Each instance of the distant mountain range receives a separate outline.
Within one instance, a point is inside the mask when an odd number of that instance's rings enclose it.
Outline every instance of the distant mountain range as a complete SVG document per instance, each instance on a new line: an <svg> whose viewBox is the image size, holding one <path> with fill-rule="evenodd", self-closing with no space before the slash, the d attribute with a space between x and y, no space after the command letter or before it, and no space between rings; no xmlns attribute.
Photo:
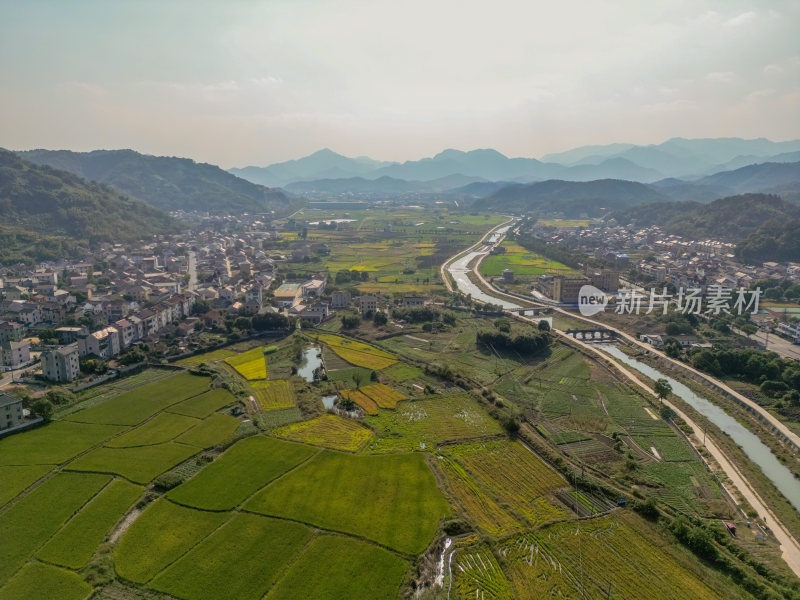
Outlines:
<svg viewBox="0 0 800 600"><path fill-rule="evenodd" d="M686 202L707 203L723 197L755 192L780 194L787 201L797 200L795 192L800 188L800 162L794 163L766 163L759 165L752 165L731 171L723 172L691 182L674 179L667 179L651 184L620 180L597 180L586 182L573 182L554 180L529 184L513 184L492 190L488 184L472 184L460 190L472 187L477 192L486 192L485 197L478 197L472 205L476 210L507 211L543 215L560 215L567 218L598 217L641 204ZM655 212L662 210L660 206L649 209Z"/></svg>
<svg viewBox="0 0 800 600"><path fill-rule="evenodd" d="M70 172L81 177L109 185L122 193L162 210L207 211L213 213L264 212L272 210L285 211L290 203L290 199L283 191L271 189L240 178L213 165L195 162L184 158L148 156L131 150L99 150L82 153L63 150L32 150L17 152L24 160Z"/></svg>
<svg viewBox="0 0 800 600"><path fill-rule="evenodd" d="M417 182L430 182L457 175L481 180L526 183L551 179L570 181L588 181L600 179L621 179L650 184L670 177L691 181L723 171L733 170L748 165L767 162L786 163L800 161L800 140L776 143L766 139L745 140L737 138L699 139L674 138L658 145L611 144L606 146L587 146L560 153L546 155L540 160L532 158L510 158L493 149L482 149L466 152L449 148L430 158L398 163L376 161L365 157L349 158L326 149L303 158L264 167L250 167L230 170L235 174L258 184L281 187L300 182L314 182L314 192L323 194L332 180L355 178L375 180L385 177Z"/></svg>
<svg viewBox="0 0 800 600"><path fill-rule="evenodd" d="M90 247L100 242L132 241L150 237L155 234L178 231L178 223L162 211L123 196L108 186L83 179L71 173L25 161L13 153L0 150L0 243L0 261L37 260L73 255L78 246Z"/></svg>

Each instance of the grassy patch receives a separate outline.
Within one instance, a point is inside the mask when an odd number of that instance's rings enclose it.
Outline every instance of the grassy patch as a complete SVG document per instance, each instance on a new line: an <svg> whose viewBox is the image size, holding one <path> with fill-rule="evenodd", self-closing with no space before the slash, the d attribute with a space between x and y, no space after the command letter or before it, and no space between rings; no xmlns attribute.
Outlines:
<svg viewBox="0 0 800 600"><path fill-rule="evenodd" d="M364 447L373 436L372 431L353 420L330 414L326 414L311 420L292 424L273 430L273 435L285 439L320 446L331 449L355 452Z"/></svg>
<svg viewBox="0 0 800 600"><path fill-rule="evenodd" d="M60 528L62 524L78 510L110 480L109 476L93 474L60 473L49 479L23 498L0 516L0 585L8 580L11 575L27 561L30 556Z"/></svg>
<svg viewBox="0 0 800 600"><path fill-rule="evenodd" d="M413 554L421 552L432 539L440 519L448 514L448 507L436 486L436 482L422 454L402 454L378 456L347 455L324 451L260 492L247 503L246 509L264 514L289 518L326 528L372 539L402 552Z"/></svg>
<svg viewBox="0 0 800 600"><path fill-rule="evenodd" d="M72 572L52 566L39 563L30 563L0 591L0 600L40 600L47 599L70 600L84 600L92 593L93 588L78 575Z"/></svg>
<svg viewBox="0 0 800 600"><path fill-rule="evenodd" d="M383 549L362 541L340 536L321 535L315 539L292 566L276 587L267 595L265 600L287 600L292 599L315 600L326 600L332 598L346 598L352 600L395 600L409 564L401 558ZM314 573L314 577L309 577L309 573Z"/></svg>
<svg viewBox="0 0 800 600"><path fill-rule="evenodd" d="M259 346L246 352L226 359L225 362L231 366L243 377L248 380L258 380L267 378L268 372L263 349Z"/></svg>
<svg viewBox="0 0 800 600"><path fill-rule="evenodd" d="M295 406L295 399L293 390L289 381L280 379L276 380L269 380L258 382L251 384L254 390L254 395L262 411L269 411L278 409L289 408Z"/></svg>
<svg viewBox="0 0 800 600"><path fill-rule="evenodd" d="M134 482L144 484L149 482L162 473L198 452L197 448L181 444L170 443L132 448L99 448L81 457L69 465L70 470L118 474Z"/></svg>
<svg viewBox="0 0 800 600"><path fill-rule="evenodd" d="M279 576L285 567L311 538L311 530L301 524L267 518L249 514L239 514L190 551L185 556L158 575L152 582L152 587L178 597L190 600L200 600L208 598L223 598L231 600L242 600L262 597Z"/></svg>
<svg viewBox="0 0 800 600"><path fill-rule="evenodd" d="M314 449L261 436L256 436L240 441L229 449L225 454L202 470L198 475L168 493L169 498L179 503L207 510L230 510L237 506L248 497L266 484L314 454Z"/></svg>
<svg viewBox="0 0 800 600"><path fill-rule="evenodd" d="M199 394L208 389L209 381L207 377L194 376L185 372L177 375L151 383L123 394L103 403L69 415L66 420L88 423L128 425L136 425L165 408L188 398Z"/></svg>
<svg viewBox="0 0 800 600"><path fill-rule="evenodd" d="M209 391L183 401L168 408L168 412L199 418L204 418L223 407L234 403L236 400L235 396L226 390L221 388L217 388Z"/></svg>
<svg viewBox="0 0 800 600"><path fill-rule="evenodd" d="M75 569L79 569L86 565L111 528L117 523L141 494L143 488L118 479L113 481L96 496L74 517L39 551L38 556L43 560Z"/></svg>
<svg viewBox="0 0 800 600"><path fill-rule="evenodd" d="M213 414L204 420L194 428L187 431L174 441L187 444L201 448L208 448L224 442L230 439L240 424L239 419L223 414Z"/></svg>
<svg viewBox="0 0 800 600"><path fill-rule="evenodd" d="M116 437L108 442L105 446L113 448L127 448L140 446L161 444L172 440L199 423L197 419L180 415L168 413L161 413L145 423L120 436Z"/></svg>
<svg viewBox="0 0 800 600"><path fill-rule="evenodd" d="M318 336L319 341L326 344L339 356L346 361L354 365L374 370L379 370L390 366L397 363L397 359L392 355L367 344L338 336L327 334L322 334Z"/></svg>
<svg viewBox="0 0 800 600"><path fill-rule="evenodd" d="M398 402L408 399L406 396L383 384L375 384L362 387L361 391L375 402L380 408L389 409L395 409Z"/></svg>
<svg viewBox="0 0 800 600"><path fill-rule="evenodd" d="M185 508L162 499L149 506L137 519L121 539L116 551L116 569L121 576L131 581L145 583L167 566L182 556L191 548L210 534L229 518L228 513L212 513Z"/></svg>
<svg viewBox="0 0 800 600"><path fill-rule="evenodd" d="M61 464L114 435L124 429L116 426L60 422L54 422L45 426L0 440L0 464L9 465Z"/></svg>
<svg viewBox="0 0 800 600"><path fill-rule="evenodd" d="M26 466L0 466L0 502L0 506L2 506L12 499L47 473L53 469L53 465L28 465Z"/></svg>
<svg viewBox="0 0 800 600"><path fill-rule="evenodd" d="M398 363L383 370L383 373L395 381L401 383L413 379L421 377L423 374L422 370L414 366L407 363Z"/></svg>

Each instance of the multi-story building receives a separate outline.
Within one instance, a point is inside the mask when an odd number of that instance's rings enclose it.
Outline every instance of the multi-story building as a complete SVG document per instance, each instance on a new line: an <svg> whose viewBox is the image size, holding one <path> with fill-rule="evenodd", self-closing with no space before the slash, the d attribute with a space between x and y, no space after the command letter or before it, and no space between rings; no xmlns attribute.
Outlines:
<svg viewBox="0 0 800 600"><path fill-rule="evenodd" d="M332 292L331 299L331 307L334 309L338 309L349 308L351 304L351 295L349 291L343 290L336 290Z"/></svg>
<svg viewBox="0 0 800 600"><path fill-rule="evenodd" d="M0 365L5 368L10 369L15 369L30 363L30 342L26 340L19 342L11 341L0 343Z"/></svg>
<svg viewBox="0 0 800 600"><path fill-rule="evenodd" d="M0 431L6 430L19 425L23 424L23 417L22 400L13 396L4 393L0 393Z"/></svg>
<svg viewBox="0 0 800 600"><path fill-rule="evenodd" d="M114 327L107 327L98 331L80 336L78 340L78 347L80 356L95 355L96 357L105 359L112 358L120 353L120 338L119 331Z"/></svg>
<svg viewBox="0 0 800 600"><path fill-rule="evenodd" d="M61 382L67 382L77 378L79 371L79 354L77 342L75 343L42 352L41 356L42 372L45 378L52 381Z"/></svg>

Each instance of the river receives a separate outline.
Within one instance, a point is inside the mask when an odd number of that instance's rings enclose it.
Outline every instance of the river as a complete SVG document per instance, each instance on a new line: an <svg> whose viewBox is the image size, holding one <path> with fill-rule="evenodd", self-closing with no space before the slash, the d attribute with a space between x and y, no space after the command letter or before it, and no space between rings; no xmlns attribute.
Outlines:
<svg viewBox="0 0 800 600"><path fill-rule="evenodd" d="M631 358L614 345L599 344L595 347L606 352L615 358L654 380L661 378L666 379L672 387L673 393L695 409L729 436L762 471L798 511L800 511L800 483L761 440L718 406L696 394L684 384L664 374L645 363Z"/></svg>

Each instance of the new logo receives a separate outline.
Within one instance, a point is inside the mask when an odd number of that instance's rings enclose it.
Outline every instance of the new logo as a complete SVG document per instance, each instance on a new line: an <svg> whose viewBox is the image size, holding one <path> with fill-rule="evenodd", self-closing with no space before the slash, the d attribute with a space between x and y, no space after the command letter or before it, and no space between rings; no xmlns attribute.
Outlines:
<svg viewBox="0 0 800 600"><path fill-rule="evenodd" d="M603 311L606 307L608 303L608 296L601 290L591 285L583 285L579 291L578 298L578 307L581 314L588 317Z"/></svg>

